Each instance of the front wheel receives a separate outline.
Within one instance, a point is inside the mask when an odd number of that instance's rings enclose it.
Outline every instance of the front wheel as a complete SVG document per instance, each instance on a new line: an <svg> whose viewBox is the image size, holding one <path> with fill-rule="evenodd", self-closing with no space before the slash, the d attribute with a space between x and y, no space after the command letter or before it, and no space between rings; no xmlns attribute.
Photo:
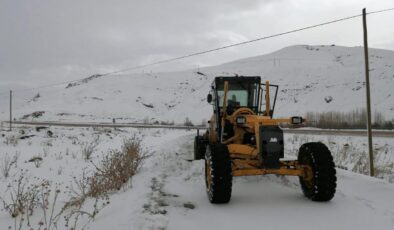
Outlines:
<svg viewBox="0 0 394 230"><path fill-rule="evenodd" d="M227 203L231 200L232 184L232 177L231 160L227 146L222 144L212 144L208 146L205 157L205 174L206 188L209 200L212 203L218 204L223 203Z"/></svg>
<svg viewBox="0 0 394 230"><path fill-rule="evenodd" d="M308 198L314 201L327 201L331 200L334 196L336 191L336 174L335 165L331 153L327 147L322 143L318 142L304 143L300 148L298 158L298 162L302 165L306 165L310 167L312 171L312 175L308 178L300 177L300 182L304 195Z"/></svg>

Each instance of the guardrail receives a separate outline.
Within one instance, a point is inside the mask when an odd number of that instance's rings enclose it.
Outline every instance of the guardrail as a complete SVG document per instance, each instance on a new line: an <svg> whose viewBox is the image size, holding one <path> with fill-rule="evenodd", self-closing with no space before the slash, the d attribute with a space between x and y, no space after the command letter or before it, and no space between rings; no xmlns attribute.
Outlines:
<svg viewBox="0 0 394 230"><path fill-rule="evenodd" d="M169 125L157 125L153 124L131 123L104 123L82 122L68 122L46 121L45 122L39 121L13 121L12 124L15 125L21 125L44 126L52 126L75 127L98 127L121 128L155 128L178 129L188 129L186 130L195 129L205 129L208 127L198 126L191 126ZM10 123L7 121L3 122L1 123Z"/></svg>
<svg viewBox="0 0 394 230"><path fill-rule="evenodd" d="M43 122L37 121L13 121L13 125L21 125L44 126L52 126L75 127L97 127L120 128L158 128L173 129L196 130L200 130L207 129L207 127L199 126L191 126L169 125L141 124L143 123L104 123L82 122L67 122L47 121ZM314 129L295 129L283 128L284 133L294 134L317 135L330 135L353 136L366 136L368 131L364 130L336 130ZM383 137L394 138L394 131L384 130L373 130L372 132L373 136L378 137ZM4 123L8 123L6 120L3 124Z"/></svg>

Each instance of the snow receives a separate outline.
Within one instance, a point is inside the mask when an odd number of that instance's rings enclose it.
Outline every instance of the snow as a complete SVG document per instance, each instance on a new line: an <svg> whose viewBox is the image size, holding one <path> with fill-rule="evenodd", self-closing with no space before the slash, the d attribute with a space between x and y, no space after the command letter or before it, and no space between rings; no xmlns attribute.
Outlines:
<svg viewBox="0 0 394 230"><path fill-rule="evenodd" d="M14 117L20 119L23 115L38 111L46 111L41 120L59 120L78 121L83 120L112 121L112 117L127 122L144 121L174 121L179 124L184 122L187 116L195 123L199 123L210 116L211 108L206 99L212 81L215 76L238 75L257 75L272 83L280 86L276 111L276 116L283 117L298 115L303 115L307 112L335 111L344 112L365 107L364 60L362 47L318 46L299 45L285 48L273 53L235 61L217 66L200 68L198 74L196 70L167 73L152 73L144 69L142 73L123 74L110 76L93 75L93 79L77 82L76 86L68 88L64 85L27 91L14 91ZM392 100L394 83L394 51L375 49L370 49L370 66L372 110L381 112L388 120L394 119L394 100ZM4 94L0 99L0 120L8 120L8 95ZM31 101L38 92L41 98Z"/></svg>
<svg viewBox="0 0 394 230"><path fill-rule="evenodd" d="M86 229L241 229L246 227L257 229L392 229L394 225L394 171L394 138L374 138L374 153L379 178L371 178L363 174L368 174L366 138L361 137L285 134L285 156L294 159L301 144L312 141L320 141L326 144L332 152L337 166L338 187L336 195L332 201L324 203L312 202L303 196L297 178L272 175L234 178L232 199L228 205L211 205L206 195L202 160L192 161L192 147L195 131L158 129L112 128L73 128L52 127L38 131L34 128L20 126L11 131L0 131L0 164L7 157L19 156L17 162L11 169L9 178L0 174L0 197L8 201L11 187L23 172L29 183L36 183L44 179L49 180L62 191L55 212L68 198L67 187L73 183L73 177L80 178L84 172L91 173L102 157L111 150L120 149L124 140L134 135L141 137L144 148L153 155L146 160L140 172L133 177L130 185L110 194L110 203L100 211L93 221L86 217L80 219L79 229L86 224ZM301 115L309 111L346 111L363 107L365 103L363 57L361 47L315 46L300 45L285 48L274 53L240 60L212 67L201 68L199 74L194 70L170 73L139 73L118 75L109 77L97 76L68 88L64 85L30 91L14 91L14 117L19 120L25 115L38 111L45 111L41 117L23 119L28 120L82 122L112 122L113 117L118 122L168 122L183 123L188 116L196 125L210 117L212 108L205 100L214 76L222 75L261 75L263 79L281 86L276 111L278 117ZM370 49L373 109L383 113L387 119L394 119L394 102L391 98L394 74L394 51ZM85 160L81 148L99 137L98 144L90 160ZM0 208L0 229L6 229L15 222L9 214ZM8 118L8 98L4 95L0 99L0 121ZM31 219L34 230L42 219L41 211L36 209ZM83 210L92 210L93 200L89 199L83 206ZM44 160L38 165L28 161L34 157L40 157ZM59 229L66 229L60 220ZM25 139L19 137L33 135ZM331 100L328 104L324 98Z"/></svg>
<svg viewBox="0 0 394 230"><path fill-rule="evenodd" d="M337 193L332 201L324 203L313 202L304 197L298 183L298 178L272 175L234 178L232 199L229 204L221 205L210 204L206 195L203 169L204 165L203 161L192 161L192 142L196 131L152 129L117 129L67 128L51 127L54 137L48 137L45 129L38 132L31 128L23 128L27 134L37 136L18 141L17 145L5 144L6 139L12 135L19 137L18 131L4 132L0 143L2 151L11 154L19 150L18 169L12 168L13 178L0 178L2 194L7 194L7 186L16 176L21 168L27 169L30 178L45 178L58 183L61 189L70 184L73 176L80 176L83 170L91 171L91 163L82 159L81 146L92 141L98 134L100 143L92 157L92 162L97 162L104 153L111 149L119 149L123 140L135 133L143 138L143 144L152 155L145 163L142 169L132 180L132 185L110 195L110 204L101 211L93 222L83 218L80 223L87 223L87 229L239 229L245 226L252 229L282 229L286 228L299 229L369 229L373 227L383 229L391 229L394 225L394 203L392 197L394 193L394 185L380 179L373 178L337 168L338 184ZM285 134L286 156L292 158L302 142L320 140L329 144L334 156L338 155L343 144L350 142L357 147L355 151L364 150L359 137L346 138L331 136L316 136ZM387 163L393 163L393 139L377 137L376 146L385 146L390 149L388 153L391 157L386 159ZM8 213L0 212L0 229L5 229L13 222ZM25 160L40 153L44 160L39 169ZM41 215L37 211L33 216L33 223L37 223ZM47 156L42 155L43 148L49 148ZM60 200L65 201L68 194L62 194ZM62 166L62 172L59 176L56 170ZM355 161L348 153L349 158L343 160ZM90 207L88 202L85 209ZM50 142L52 146L47 147Z"/></svg>
<svg viewBox="0 0 394 230"><path fill-rule="evenodd" d="M389 229L394 226L394 202L391 203L394 186L383 181L352 173L338 169L338 190L336 196L330 203L315 203L303 197L296 178L277 176L265 176L238 178L234 179L233 195L230 203L225 205L213 205L207 200L203 175L203 161L188 162L183 159L190 157L190 148L180 150L179 146L184 146L186 142L191 143L193 136L189 134L182 138L176 137L171 141L157 150L157 160L152 159L155 163L154 171L146 170L144 178L155 178L163 184L162 191L167 194L175 194L180 197L163 196L158 198L169 206L161 207L168 212L164 215L158 214L152 215L144 213L140 214L137 220L143 220L141 225L136 225L141 229L241 229L246 226L252 229L283 229L291 227L293 229L315 229L319 226L323 229L365 229L376 228ZM119 210L112 221L119 224L114 226L120 229L125 225L122 220L130 224L128 216L122 217L121 210ZM186 209L181 205L186 202L194 203L196 208L192 210ZM91 229L98 229L106 220L94 222ZM148 192L145 198L145 202L151 203L153 194ZM134 204L137 200L130 199L125 203ZM149 192L150 184L145 184ZM113 212L109 209L104 212ZM108 222L106 226L110 227Z"/></svg>

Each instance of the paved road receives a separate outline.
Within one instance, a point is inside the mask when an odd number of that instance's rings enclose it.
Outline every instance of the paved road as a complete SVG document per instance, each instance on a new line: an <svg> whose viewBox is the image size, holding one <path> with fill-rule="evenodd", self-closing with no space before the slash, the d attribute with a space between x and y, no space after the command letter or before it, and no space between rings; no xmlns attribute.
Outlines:
<svg viewBox="0 0 394 230"><path fill-rule="evenodd" d="M112 128L116 127L121 128L128 128L126 127L135 128L156 128L179 129L205 129L205 127L197 126L192 127L188 126L160 125L150 125L138 123L104 123L82 122L39 122L34 121L30 122L20 121L14 121L13 124L18 125L48 126L78 127L108 127ZM285 128L287 129L283 129L285 133L301 134L316 135L330 135L353 136L366 136L367 134L366 130L330 130L308 129L289 129ZM394 131L373 130L373 136L378 137L385 137L394 138ZM6 123L8 126L8 122L3 122Z"/></svg>

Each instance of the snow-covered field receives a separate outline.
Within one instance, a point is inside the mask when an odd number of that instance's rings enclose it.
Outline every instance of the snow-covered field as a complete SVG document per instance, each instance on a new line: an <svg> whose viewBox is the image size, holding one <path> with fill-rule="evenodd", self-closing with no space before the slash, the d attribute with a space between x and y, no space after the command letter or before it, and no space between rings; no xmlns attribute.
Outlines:
<svg viewBox="0 0 394 230"><path fill-rule="evenodd" d="M394 225L394 185L388 182L393 177L387 176L386 180L373 178L337 168L338 184L337 193L333 200L327 203L316 203L304 198L296 178L269 175L265 176L234 178L232 202L225 205L211 205L206 197L203 170L203 161L192 161L192 142L195 131L179 130L150 129L140 130L135 129L51 128L38 131L26 127L12 132L2 131L0 137L1 163L6 155L12 157L18 154L17 162L13 165L7 178L1 175L0 181L1 197L9 202L9 193L14 187L20 175L24 174L30 184L45 179L52 181L52 187L61 190L55 209L55 214L71 194L65 193L71 185L75 185L73 177L81 178L83 173L94 171L93 163L84 159L82 148L92 142L98 138L98 143L91 157L91 162L96 163L111 149L119 149L124 139L129 138L135 134L143 138L143 146L152 155L145 162L139 173L132 178L132 183L118 191L111 193L109 197L109 204L102 208L93 220L85 216L81 217L77 225L79 230L84 226L89 229L239 229L246 226L251 229L317 229L392 229ZM285 134L286 156L293 157L301 143L308 141L322 141L328 144L336 159L337 164L344 168L357 171L361 167L367 167L359 154L366 151L365 140L359 137L314 136ZM375 138L375 147L378 165L394 164L393 152L394 139ZM14 220L4 209L0 214L0 229L14 228ZM43 212L38 207L30 218L32 229L39 229L38 223L43 220ZM88 200L81 209L87 212L93 211L93 200ZM42 157L42 163L36 164L28 161L34 157ZM58 229L69 229L62 225L60 220ZM21 140L20 136L35 135Z"/></svg>
<svg viewBox="0 0 394 230"><path fill-rule="evenodd" d="M339 168L362 174L369 175L369 167L368 144L367 137L353 136L318 135L310 135L286 134L286 141L288 148L287 152L289 156L295 156L299 147L302 143L311 142L321 142L327 145L331 151L336 165ZM394 138L376 137L373 140L373 145L374 161L376 177L384 179L392 183L394 182Z"/></svg>

